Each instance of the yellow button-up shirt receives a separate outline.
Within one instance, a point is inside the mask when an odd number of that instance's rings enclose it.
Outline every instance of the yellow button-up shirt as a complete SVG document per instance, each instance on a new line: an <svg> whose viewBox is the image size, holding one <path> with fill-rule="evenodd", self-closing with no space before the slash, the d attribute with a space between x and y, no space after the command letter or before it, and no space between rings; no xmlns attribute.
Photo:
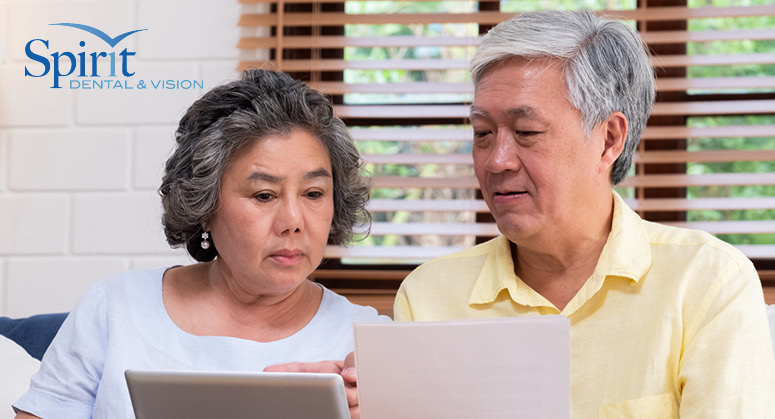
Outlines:
<svg viewBox="0 0 775 419"><path fill-rule="evenodd" d="M553 314L562 313L571 320L571 418L578 418L748 418L775 418L775 359L769 333L761 284L752 263L738 250L704 232L671 227L644 221L615 194L612 228L593 274L561 312L515 275L508 239L502 236L467 250L433 260L419 267L406 278L397 294L394 309L396 321L423 321Z"/></svg>

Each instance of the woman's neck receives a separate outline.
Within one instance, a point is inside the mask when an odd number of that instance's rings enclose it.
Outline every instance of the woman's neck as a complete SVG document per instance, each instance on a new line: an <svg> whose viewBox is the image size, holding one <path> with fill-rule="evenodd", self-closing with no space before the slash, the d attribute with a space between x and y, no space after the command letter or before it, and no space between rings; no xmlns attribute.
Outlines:
<svg viewBox="0 0 775 419"><path fill-rule="evenodd" d="M321 287L307 280L291 291L281 294L251 295L230 278L222 276L223 270L219 269L214 261L207 264L192 265L187 272L182 272L169 283L170 292L166 293L164 300L173 321L186 332L197 335L229 336L265 342L282 339L292 335L300 330L314 318L322 299L323 291ZM172 314L172 310L178 312L177 320Z"/></svg>

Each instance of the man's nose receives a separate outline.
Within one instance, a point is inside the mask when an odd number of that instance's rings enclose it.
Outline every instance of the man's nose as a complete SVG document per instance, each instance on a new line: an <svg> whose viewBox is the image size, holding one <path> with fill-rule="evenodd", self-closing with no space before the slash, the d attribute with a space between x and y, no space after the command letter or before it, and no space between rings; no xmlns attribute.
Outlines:
<svg viewBox="0 0 775 419"><path fill-rule="evenodd" d="M518 148L513 137L509 131L505 130L499 130L492 147L489 151L488 157L485 163L485 169L491 173L501 173L507 171L517 171L521 168L521 164L518 153Z"/></svg>

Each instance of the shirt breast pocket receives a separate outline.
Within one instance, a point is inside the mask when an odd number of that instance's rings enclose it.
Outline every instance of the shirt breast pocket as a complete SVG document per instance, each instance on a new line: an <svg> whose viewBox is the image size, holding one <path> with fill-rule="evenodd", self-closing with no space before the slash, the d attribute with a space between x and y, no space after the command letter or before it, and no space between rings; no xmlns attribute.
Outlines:
<svg viewBox="0 0 775 419"><path fill-rule="evenodd" d="M678 405L675 398L672 393L668 393L660 395L623 401L602 406L600 409L599 419L671 419L679 417L678 410Z"/></svg>

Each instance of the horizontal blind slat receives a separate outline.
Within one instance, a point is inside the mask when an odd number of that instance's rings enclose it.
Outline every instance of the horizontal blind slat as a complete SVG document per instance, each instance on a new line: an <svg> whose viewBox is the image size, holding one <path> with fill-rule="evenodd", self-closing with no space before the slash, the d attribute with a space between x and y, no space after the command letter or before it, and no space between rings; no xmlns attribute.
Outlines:
<svg viewBox="0 0 775 419"><path fill-rule="evenodd" d="M414 127L390 128L350 128L350 133L356 141L383 141L406 142L422 142L453 141L468 142L472 141L472 130L470 125L462 128L436 128ZM750 138L775 136L775 125L737 125L732 126L698 127L674 126L656 127L650 126L645 129L641 137L642 140L657 140L695 138L711 138L744 137Z"/></svg>
<svg viewBox="0 0 775 419"><path fill-rule="evenodd" d="M354 247L344 248L336 246L327 246L324 255L327 258L379 259L412 260L427 260L443 256L460 251L465 250L464 248L454 247L399 246L371 247ZM737 245L736 247L749 258L771 258L775 257L775 245Z"/></svg>
<svg viewBox="0 0 775 419"><path fill-rule="evenodd" d="M650 151L634 153L633 161L637 163L668 163L703 162L722 162L745 161L771 161L775 162L775 150L709 150L705 151Z"/></svg>
<svg viewBox="0 0 775 419"><path fill-rule="evenodd" d="M459 199L436 199L414 200L378 199L374 199L369 202L368 209L373 212L383 212L406 211L414 212L429 211L454 212L463 211L490 212L483 200Z"/></svg>
<svg viewBox="0 0 775 419"><path fill-rule="evenodd" d="M370 234L376 236L393 235L416 236L430 235L449 236L493 236L499 234L496 224L492 223L442 223L422 222L402 223L380 222L373 222L371 228Z"/></svg>
<svg viewBox="0 0 775 419"><path fill-rule="evenodd" d="M625 178L622 183L616 186L627 187L672 187L705 186L733 186L756 185L768 185L775 184L775 173L712 173L714 174L692 175L677 174L673 175L663 174L656 175L630 176Z"/></svg>
<svg viewBox="0 0 775 419"><path fill-rule="evenodd" d="M428 235L449 236L463 236L467 235L484 236L494 236L499 234L496 223L442 223L420 222L403 223L373 222L370 234L376 236L393 235L416 236ZM712 234L752 234L775 233L775 221L720 221L698 222L666 222L662 224L679 227L703 230Z"/></svg>
<svg viewBox="0 0 775 419"><path fill-rule="evenodd" d="M465 248L457 247L435 247L413 246L358 247L352 247L346 248L335 246L327 246L325 250L324 257L329 258L342 258L399 259L426 260L463 250Z"/></svg>
<svg viewBox="0 0 775 419"><path fill-rule="evenodd" d="M376 176L372 178L372 186L375 188L425 188L442 189L446 188L451 189L478 189L478 182L474 176L462 176L446 177L428 178L400 176Z"/></svg>
<svg viewBox="0 0 775 419"><path fill-rule="evenodd" d="M656 55L652 56L652 65L659 67L707 66L745 65L752 64L775 64L775 53L757 53L753 54L740 54L718 55L666 55L662 56Z"/></svg>
<svg viewBox="0 0 775 419"><path fill-rule="evenodd" d="M760 198L696 198L692 199L674 198L625 199L626 203L635 211L672 211L695 210L734 210L757 209L775 209L775 198L768 197ZM489 210L484 200L470 199L426 199L410 200L376 199L370 201L368 208L370 212L394 212L398 211L417 212L462 212L466 211L484 213L488 214Z"/></svg>
<svg viewBox="0 0 775 419"><path fill-rule="evenodd" d="M409 165L426 164L440 164L463 165L473 165L471 153L431 154L433 153L421 154L397 153L395 154L362 154L361 156L366 163L381 164L405 164Z"/></svg>
<svg viewBox="0 0 775 419"><path fill-rule="evenodd" d="M656 151L636 152L633 156L633 163L676 163L699 162L722 162L745 161L775 161L775 150L712 150L708 151ZM396 153L394 154L362 154L362 158L366 163L381 164L403 164L407 165L430 164L473 165L471 153L450 153L446 154L428 153Z"/></svg>
<svg viewBox="0 0 775 419"><path fill-rule="evenodd" d="M470 82L452 83L427 82L393 83L355 83L333 82L312 82L308 86L327 94L370 93L388 94L407 93L419 94L424 93L447 94L474 94L474 87ZM727 89L739 89L770 88L775 87L775 77L716 77L712 78L667 78L657 79L657 91L678 91L694 89L716 90ZM286 65L283 69L288 70Z"/></svg>
<svg viewBox="0 0 775 419"><path fill-rule="evenodd" d="M618 186L623 187L648 187L652 188L667 187L714 186L775 185L775 173L714 173L699 175L671 174L639 175L626 177ZM397 176L374 176L372 185L377 188L440 188L463 189L478 189L478 182L474 176L467 176L428 178Z"/></svg>
<svg viewBox="0 0 775 419"><path fill-rule="evenodd" d="M339 105L334 107L338 116L342 118L368 118L372 119L389 118L454 118L467 119L470 107L468 105ZM657 103L653 106L652 116L693 115L730 115L753 114L770 114L775 113L775 100L729 100L731 101Z"/></svg>
<svg viewBox="0 0 775 419"><path fill-rule="evenodd" d="M657 127L647 126L642 135L642 139L666 139L699 138L751 137L764 137L775 136L775 125L731 125L729 126L699 127L673 126Z"/></svg>
<svg viewBox="0 0 775 419"><path fill-rule="evenodd" d="M362 70L416 70L420 71L437 70L469 70L470 60L458 59L418 59L350 60L324 59L316 60L288 59L283 61L283 70L288 71L342 71L347 69ZM758 53L754 54L706 55L678 55L652 56L652 64L657 67L710 66L744 65L751 64L775 64L775 53ZM276 63L272 61L241 61L240 70L248 68L276 68Z"/></svg>
<svg viewBox="0 0 775 419"><path fill-rule="evenodd" d="M705 198L683 199L653 198L640 200L628 199L625 200L632 209L638 211L672 211L695 210L733 210L756 209L775 209L775 198Z"/></svg>
<svg viewBox="0 0 775 419"><path fill-rule="evenodd" d="M386 47L461 46L478 46L482 38L474 36L463 36L457 37L443 36L425 37L403 36L364 37L329 36L285 36L283 40L283 48L333 48L356 47ZM706 31L695 31L691 32L679 31L649 32L642 34L643 40L649 44L664 44L694 42L727 41L744 40L770 40L775 39L775 31L760 29L750 30ZM275 48L278 40L274 37L242 37L238 43L238 48L243 49Z"/></svg>
<svg viewBox="0 0 775 419"><path fill-rule="evenodd" d="M709 222L677 222L663 223L668 225L685 228L698 229L713 234L770 234L775 233L775 221L713 221Z"/></svg>
<svg viewBox="0 0 775 419"><path fill-rule="evenodd" d="M491 11L480 11L469 13L462 12L450 13L377 13L351 14L340 12L306 13L285 13L283 21L284 26L300 26L319 25L324 26L354 24L434 24L467 23L494 25L514 17L518 13ZM595 13L616 19L627 20L658 21L694 18L770 16L775 13L774 6L749 6L747 7L713 7L697 8L675 7L651 8L628 10L606 10ZM239 20L239 25L247 27L276 25L278 18L276 14L243 13Z"/></svg>

